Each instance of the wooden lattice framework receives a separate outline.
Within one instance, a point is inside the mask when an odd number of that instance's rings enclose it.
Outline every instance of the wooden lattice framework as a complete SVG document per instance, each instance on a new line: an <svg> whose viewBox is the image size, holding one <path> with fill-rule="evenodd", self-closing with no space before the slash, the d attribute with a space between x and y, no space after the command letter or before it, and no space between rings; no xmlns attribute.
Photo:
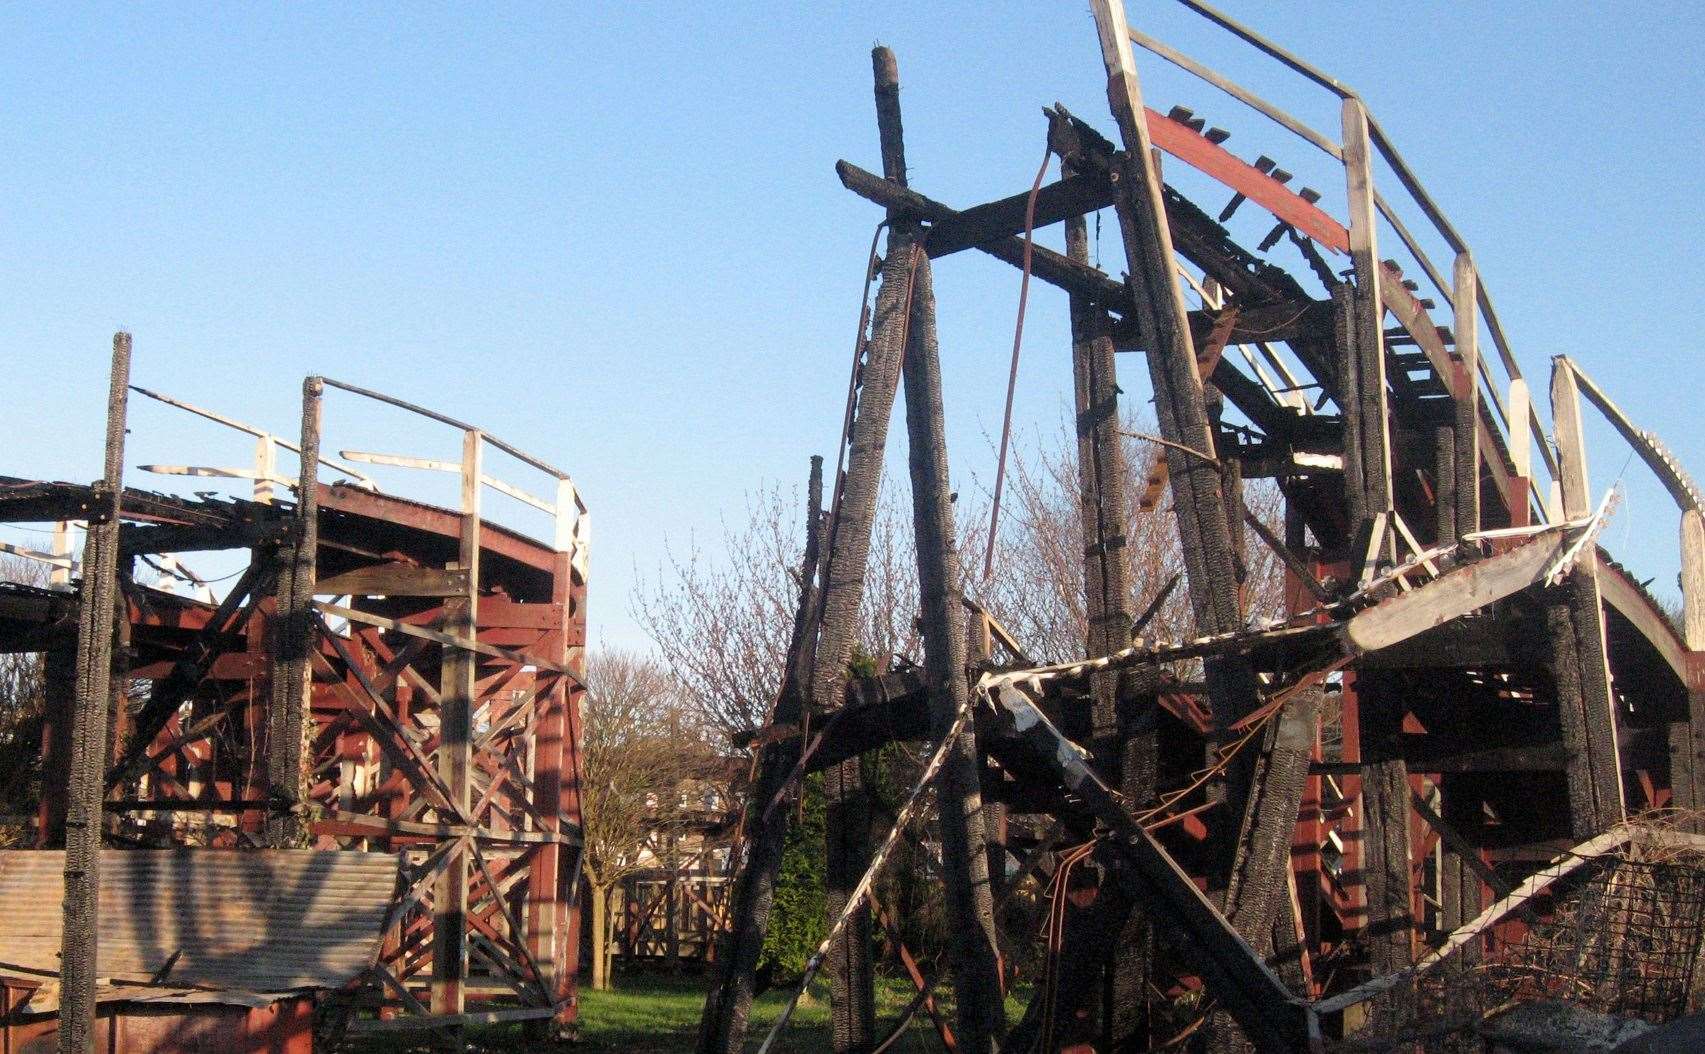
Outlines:
<svg viewBox="0 0 1705 1054"><path fill-rule="evenodd" d="M253 467L143 466L166 474L253 479L252 496L179 498L125 489L118 494L115 628L114 695L104 783L105 838L114 845L305 846L400 853L401 873L382 955L351 1003L380 1008L379 1020L355 1020L354 1029L454 1031L468 1021L573 1022L578 949L580 728L589 530L587 512L567 474L473 427L382 394L315 377L305 383L299 444L145 389L136 390L255 437ZM64 781L69 745L78 730L75 614L90 582L65 575L51 589L9 595L3 634L8 649L46 651L49 686L38 844L61 844L77 790ZM412 411L461 432L460 463L343 450L341 460L320 456L322 402L328 387ZM11 480L0 494L0 521L66 521L92 518L103 488ZM141 559L194 582L172 553L247 549L248 565L218 602L199 584L191 596L138 584L130 570ZM449 510L390 495L351 462L453 472L460 480L461 506ZM491 489L553 518L554 538L541 543L485 518L480 495ZM483 462L493 447L551 481L551 498L542 498L489 473ZM276 474L279 449L297 452L304 471L294 482ZM67 572L69 555L44 554ZM280 489L294 485L295 502L281 500Z"/></svg>

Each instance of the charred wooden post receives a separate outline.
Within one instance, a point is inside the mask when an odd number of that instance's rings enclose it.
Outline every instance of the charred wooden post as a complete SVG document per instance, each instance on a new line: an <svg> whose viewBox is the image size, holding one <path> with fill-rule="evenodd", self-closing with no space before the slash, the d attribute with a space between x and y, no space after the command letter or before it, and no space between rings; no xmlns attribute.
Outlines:
<svg viewBox="0 0 1705 1054"><path fill-rule="evenodd" d="M1696 811L1705 808L1705 691L1695 683L1689 683L1688 712L1684 719L1670 725L1673 804L1679 809ZM1705 651L1705 521L1698 510L1689 508L1682 513L1680 525L1681 581L1683 600L1683 636L1687 648L1693 652ZM1686 829L1700 832L1705 825L1695 814L1682 820Z"/></svg>
<svg viewBox="0 0 1705 1054"><path fill-rule="evenodd" d="M948 463L934 300L929 260L920 253L915 268L903 363L906 416L923 641L932 739L945 738L968 703L966 627ZM969 727L951 745L937 786L949 944L960 1042L966 1051L997 1051L1005 1026L975 733ZM885 176L903 184L905 168L897 67L892 51L878 46L873 52ZM894 222L897 239L910 241L903 222Z"/></svg>
<svg viewBox="0 0 1705 1054"><path fill-rule="evenodd" d="M272 672L270 705L267 712L267 776L272 804L266 827L268 845L297 846L306 838L303 798L302 750L305 711L311 682L310 653L315 645L312 602L315 588L318 539L318 465L324 384L317 376L304 380L301 429L301 464L293 538L283 551L287 563L279 582L275 628L279 636L277 668Z"/></svg>
<svg viewBox="0 0 1705 1054"><path fill-rule="evenodd" d="M1237 568L1205 396L1193 347L1189 321L1177 279L1172 238L1120 0L1100 0L1093 5L1108 79L1108 97L1126 149L1115 173L1115 206L1132 272L1127 281L1128 300L1148 362L1160 435L1168 441L1165 455L1197 632L1208 634L1230 631L1241 624ZM1233 656L1206 659L1206 679L1216 727L1222 729L1253 707L1258 696L1254 675L1246 662ZM1217 745L1218 735L1209 738L1209 752ZM1231 801L1234 810L1240 807L1240 793Z"/></svg>
<svg viewBox="0 0 1705 1054"><path fill-rule="evenodd" d="M701 1018L697 1054L730 1054L743 1048L758 963L767 931L785 839L789 808L771 805L787 791L788 780L799 759L803 743L799 737L784 737L763 747L745 821L746 860L737 875L729 904L730 924L715 962L715 974ZM771 725L797 724L801 720L814 651L813 640L822 584L827 582L824 534L822 458L811 458L800 597Z"/></svg>
<svg viewBox="0 0 1705 1054"><path fill-rule="evenodd" d="M117 591L120 523L131 335L122 331L114 335L107 414L104 469L96 507L90 515L84 552L76 664L76 693L72 713L69 778L66 805L59 1050L62 1054L88 1054L94 1041L99 923L99 864L107 756L108 711L113 685L115 614L121 599Z"/></svg>
<svg viewBox="0 0 1705 1054"><path fill-rule="evenodd" d="M925 663L932 739L943 739L968 703L965 626L947 458L933 295L927 260L919 265L905 373L905 387ZM937 788L951 962L961 1044L968 1051L994 1051L1005 1028L975 733L968 728L951 746Z"/></svg>
<svg viewBox="0 0 1705 1054"><path fill-rule="evenodd" d="M1584 838L1622 820L1625 810L1614 707L1610 679L1596 550L1589 545L1564 583L1556 590L1546 609L1558 703L1567 755L1573 834ZM1592 509L1578 387L1574 373L1566 362L1555 362L1550 384L1564 517L1575 521L1592 515Z"/></svg>
<svg viewBox="0 0 1705 1054"><path fill-rule="evenodd" d="M1088 631L1084 651L1089 658L1112 653L1130 644L1132 617L1126 534L1129 518L1112 323L1105 310L1083 294L1071 296L1070 313L1084 585ZM1080 896L1069 900L1061 954L1064 965L1059 990L1059 1043L1125 1041L1145 1028L1151 936L1146 921L1132 911L1132 900L1104 874L1103 860L1085 861L1099 875L1092 903L1080 906ZM1132 801L1147 801L1154 795L1156 742L1153 729L1121 730L1118 711L1119 673L1105 670L1091 676L1088 738L1098 774ZM1089 262L1087 226L1081 215L1065 220L1067 257L1085 266Z"/></svg>

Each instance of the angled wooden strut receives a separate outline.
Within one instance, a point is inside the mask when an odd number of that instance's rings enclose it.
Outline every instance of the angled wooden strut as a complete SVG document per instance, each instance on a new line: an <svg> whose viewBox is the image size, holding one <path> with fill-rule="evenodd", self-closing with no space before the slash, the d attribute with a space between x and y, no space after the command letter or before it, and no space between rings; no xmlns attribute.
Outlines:
<svg viewBox="0 0 1705 1054"><path fill-rule="evenodd" d="M1318 1040L1318 1025L1306 1002L1291 994L1245 938L1223 916L1086 763L1080 749L1054 727L1022 692L1007 684L996 688L996 697L1011 737L1024 748L1029 759L1080 801L1109 832L1108 846L1125 864L1114 871L1136 901L1152 905L1148 914L1174 947L1202 975L1207 991L1221 1002L1260 1051L1292 1051L1310 1050L1311 1039Z"/></svg>
<svg viewBox="0 0 1705 1054"><path fill-rule="evenodd" d="M1118 159L1115 205L1131 273L1127 279L1130 311L1147 356L1159 433L1167 442L1165 456L1192 607L1199 632L1213 635L1238 628L1243 620L1234 536L1219 468L1185 449L1215 456L1216 442L1176 269L1174 247L1139 88L1121 0L1099 0L1093 6L1106 71L1109 102L1127 149ZM1255 706L1258 696L1255 675L1245 658L1228 655L1207 661L1205 671L1215 727L1222 730ZM1210 793L1225 798L1233 816L1241 814L1251 772L1240 762L1226 782L1210 788ZM1223 839L1224 866L1231 866L1231 839ZM1206 750L1211 758L1220 736L1209 735Z"/></svg>
<svg viewBox="0 0 1705 1054"><path fill-rule="evenodd" d="M1625 807L1596 551L1590 545L1545 610L1554 678L1564 741L1568 752L1568 773L1573 835L1581 839L1623 820ZM1591 516L1590 488L1577 376L1565 360L1554 363L1550 389L1564 516L1572 521Z"/></svg>
<svg viewBox="0 0 1705 1054"><path fill-rule="evenodd" d="M801 756L801 739L793 735L772 740L763 747L745 818L746 859L737 873L729 905L731 924L724 937L702 1014L697 1049L700 1054L720 1054L742 1050L754 989L755 976L768 927L776 878L779 873L790 809L769 804L785 794L790 776ZM771 719L772 726L797 726L803 713L805 688L809 677L815 614L818 610L824 528L822 458L812 457L800 595L781 684Z"/></svg>

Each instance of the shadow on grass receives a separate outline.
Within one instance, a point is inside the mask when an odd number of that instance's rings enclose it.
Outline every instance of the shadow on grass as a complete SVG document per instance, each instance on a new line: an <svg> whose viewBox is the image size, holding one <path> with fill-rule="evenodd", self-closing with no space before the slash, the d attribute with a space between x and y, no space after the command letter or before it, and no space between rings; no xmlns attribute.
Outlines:
<svg viewBox="0 0 1705 1054"><path fill-rule="evenodd" d="M708 979L704 976L619 972L610 991L580 990L578 1044L530 1048L524 1043L520 1026L498 1026L470 1030L471 1049L501 1051L570 1051L576 1054L676 1054L693 1049ZM773 1050L779 1054L802 1054L830 1049L827 984L819 980L801 1001ZM879 977L877 984L878 1035L885 1035L916 992L905 978ZM768 992L754 1001L746 1049L754 1052L776 1020L794 990L791 985ZM940 1050L940 1044L928 1013L918 1012L897 1051ZM952 994L943 985L938 1000L943 1018L952 1022ZM1016 1022L1024 1010L1020 992L1008 997L1009 1021ZM364 1045L361 1054L409 1050L408 1045Z"/></svg>

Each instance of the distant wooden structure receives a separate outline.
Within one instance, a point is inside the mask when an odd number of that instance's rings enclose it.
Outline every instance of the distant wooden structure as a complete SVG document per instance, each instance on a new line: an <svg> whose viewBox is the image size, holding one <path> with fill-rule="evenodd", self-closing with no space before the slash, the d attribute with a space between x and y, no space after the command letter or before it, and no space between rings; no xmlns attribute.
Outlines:
<svg viewBox="0 0 1705 1054"><path fill-rule="evenodd" d="M107 478L94 485L0 478L0 522L89 523L80 573L45 589L0 592L0 649L45 652L49 692L37 844L65 850L63 1049L86 1051L95 996L94 946L105 924L94 894L99 845L248 851L305 846L398 854L402 877L386 894L385 940L352 1005L380 1009L380 1018L352 1021L354 1030L422 1031L453 1040L467 1022L526 1021L545 1031L574 1021L580 853L580 727L589 533L586 510L567 474L474 426L378 392L314 376L304 382L299 442L128 383L130 336L115 340ZM124 486L122 456L128 398L133 390L248 437L253 461L237 468L191 464L142 466L165 475L249 481L250 495L178 497ZM455 431L462 453L457 462L351 450L321 453L327 391L365 409L381 403ZM246 551L246 562L220 600L140 585L131 569L181 552ZM458 478L458 504L448 509L384 493L362 465L440 471ZM552 538L539 541L492 521L482 501L492 491L539 511L555 525ZM516 485L490 465L500 455L545 484ZM299 475L280 476L278 460L294 453ZM6 913L36 911L36 904L6 903Z"/></svg>

